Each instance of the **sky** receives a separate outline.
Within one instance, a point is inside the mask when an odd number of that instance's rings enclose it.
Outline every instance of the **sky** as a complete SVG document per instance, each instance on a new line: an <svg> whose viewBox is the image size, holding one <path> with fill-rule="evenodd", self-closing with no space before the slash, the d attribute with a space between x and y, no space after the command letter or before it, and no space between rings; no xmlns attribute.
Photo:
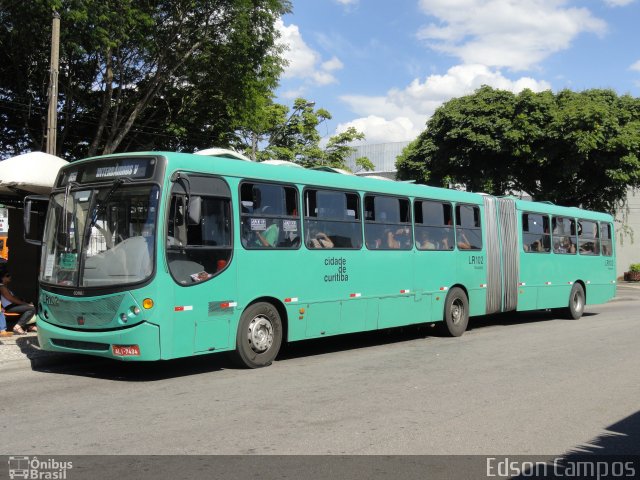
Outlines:
<svg viewBox="0 0 640 480"><path fill-rule="evenodd" d="M619 94L640 95L640 0L293 0L293 11L277 22L282 42L287 48L285 56L289 63L281 79L276 101L291 106L295 97L302 97L329 111L334 117L319 128L324 139L353 126L366 135L365 143L373 144L414 140L436 108L451 98L469 94L482 85L518 92L526 88L536 91L569 89L579 91L591 88L612 88Z"/></svg>

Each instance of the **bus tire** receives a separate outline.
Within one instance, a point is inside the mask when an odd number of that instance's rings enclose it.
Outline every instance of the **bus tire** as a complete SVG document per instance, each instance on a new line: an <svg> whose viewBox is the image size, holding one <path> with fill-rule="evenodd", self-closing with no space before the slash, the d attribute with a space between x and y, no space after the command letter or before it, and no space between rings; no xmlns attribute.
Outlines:
<svg viewBox="0 0 640 480"><path fill-rule="evenodd" d="M277 355L280 349L282 341L282 322L278 311L272 304L264 302L252 304L242 313L237 332L235 358L237 363L241 366L249 368L258 368L270 365Z"/></svg>
<svg viewBox="0 0 640 480"><path fill-rule="evenodd" d="M584 311L585 303L585 293L581 283L574 283L570 293L568 305L565 310L565 313L568 318L576 320L582 317Z"/></svg>
<svg viewBox="0 0 640 480"><path fill-rule="evenodd" d="M445 334L454 337L459 337L466 331L469 319L469 304L468 299L464 291L461 288L455 287L449 291L445 300L444 317L443 325Z"/></svg>

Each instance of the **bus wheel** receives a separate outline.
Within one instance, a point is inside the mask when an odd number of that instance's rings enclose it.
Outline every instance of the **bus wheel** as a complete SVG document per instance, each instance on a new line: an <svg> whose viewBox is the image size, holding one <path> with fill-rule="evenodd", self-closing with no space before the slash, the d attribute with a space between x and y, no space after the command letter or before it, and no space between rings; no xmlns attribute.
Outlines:
<svg viewBox="0 0 640 480"><path fill-rule="evenodd" d="M449 291L445 301L444 319L445 333L450 336L457 337L462 335L466 330L469 319L469 306L467 296L461 288L455 287Z"/></svg>
<svg viewBox="0 0 640 480"><path fill-rule="evenodd" d="M242 314L238 327L236 346L236 359L240 365L250 368L257 368L270 365L278 354L282 341L282 324L280 316L276 308L270 303L261 302L249 306Z"/></svg>
<svg viewBox="0 0 640 480"><path fill-rule="evenodd" d="M580 319L584 311L585 303L585 294L582 285L578 283L574 283L569 297L569 301L568 306L565 310L566 315L570 319Z"/></svg>

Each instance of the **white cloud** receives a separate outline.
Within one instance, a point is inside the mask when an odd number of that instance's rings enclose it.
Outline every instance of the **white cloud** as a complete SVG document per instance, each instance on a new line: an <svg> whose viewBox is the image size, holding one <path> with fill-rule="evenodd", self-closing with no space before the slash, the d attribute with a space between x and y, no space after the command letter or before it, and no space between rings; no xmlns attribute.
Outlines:
<svg viewBox="0 0 640 480"><path fill-rule="evenodd" d="M605 0L605 3L610 6L614 7L625 6L630 4L634 2L636 0Z"/></svg>
<svg viewBox="0 0 640 480"><path fill-rule="evenodd" d="M329 60L322 63L322 69L326 71L331 71L338 70L343 68L343 64L338 58L334 56Z"/></svg>
<svg viewBox="0 0 640 480"><path fill-rule="evenodd" d="M506 67L516 70L529 69L554 53L568 48L572 40L583 32L602 34L606 31L606 23L592 15L587 8L566 7L567 0L534 0L517 2L512 0L419 0L422 11L439 20L422 28L417 35L433 49L460 58L464 64L481 64L497 67ZM608 0L620 4L626 0Z"/></svg>
<svg viewBox="0 0 640 480"><path fill-rule="evenodd" d="M334 0L338 3L344 6L349 6L357 4L359 0Z"/></svg>
<svg viewBox="0 0 640 480"><path fill-rule="evenodd" d="M629 67L630 70L639 71L640 71L640 60L637 61Z"/></svg>
<svg viewBox="0 0 640 480"><path fill-rule="evenodd" d="M336 56L323 62L321 54L309 47L302 37L299 30L298 26L293 24L286 26L281 20L277 20L276 26L280 32L281 36L279 40L280 44L284 44L287 48L284 54L284 58L289 62L283 74L283 78L287 79L302 79L316 86L321 86L338 82L332 72L344 68L342 63Z"/></svg>
<svg viewBox="0 0 640 480"><path fill-rule="evenodd" d="M492 70L487 66L475 64L476 65L458 65L451 68L443 75L430 75L423 81L416 79L403 89L392 89L384 96L373 97L356 95L347 95L341 97L360 118L338 125L336 131L341 132L352 126L365 133L367 143L377 143L412 140L423 130L426 122L440 105L449 99L471 93L483 85L487 85L516 93L528 88L534 91L540 91L552 88L546 81L539 81L529 77L522 77L516 80L512 80L506 77L498 70Z"/></svg>

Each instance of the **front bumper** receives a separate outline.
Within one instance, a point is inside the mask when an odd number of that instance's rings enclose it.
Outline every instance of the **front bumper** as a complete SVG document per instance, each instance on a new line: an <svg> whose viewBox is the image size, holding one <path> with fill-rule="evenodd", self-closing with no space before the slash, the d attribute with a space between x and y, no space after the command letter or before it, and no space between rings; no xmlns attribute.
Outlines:
<svg viewBox="0 0 640 480"><path fill-rule="evenodd" d="M81 331L62 328L51 324L40 318L38 322L38 339L41 349L49 351L85 354L127 361L152 361L161 359L160 342L160 331L158 326L145 322L139 324L132 327L107 331L93 331L87 330ZM121 356L113 354L112 345L138 345L140 352L140 356Z"/></svg>

